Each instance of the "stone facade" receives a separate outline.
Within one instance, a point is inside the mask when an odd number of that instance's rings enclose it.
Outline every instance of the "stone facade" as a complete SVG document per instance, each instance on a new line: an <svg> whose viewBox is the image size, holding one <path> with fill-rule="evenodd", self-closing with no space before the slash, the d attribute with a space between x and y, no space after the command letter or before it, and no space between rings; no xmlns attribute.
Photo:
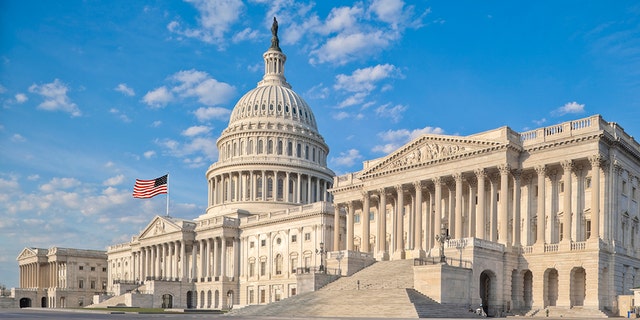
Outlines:
<svg viewBox="0 0 640 320"><path fill-rule="evenodd" d="M17 258L20 270L19 288L12 289L12 297L15 302L15 307L32 307L55 308L78 307L91 305L94 294L107 291L107 256L105 251L76 249L53 247L49 249L31 248L24 248Z"/></svg>
<svg viewBox="0 0 640 320"><path fill-rule="evenodd" d="M489 306L497 311L519 311L552 306L573 307L578 306L613 312L617 310L616 296L631 294L630 288L637 286L640 263L638 236L640 185L640 145L619 126L597 115L521 133L505 127L464 137L428 134L417 138L385 157L365 162L363 170L335 178L332 191L336 213L347 216L347 243L335 248L368 252L381 259L428 259L439 256L440 245L435 236L445 237L444 250L450 264L463 263L472 271L468 304Z"/></svg>

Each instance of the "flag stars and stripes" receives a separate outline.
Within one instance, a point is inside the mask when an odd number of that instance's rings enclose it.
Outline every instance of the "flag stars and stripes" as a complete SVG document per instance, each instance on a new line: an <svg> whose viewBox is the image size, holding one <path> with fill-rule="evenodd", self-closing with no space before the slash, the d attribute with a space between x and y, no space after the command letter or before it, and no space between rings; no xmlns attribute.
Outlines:
<svg viewBox="0 0 640 320"><path fill-rule="evenodd" d="M133 198L151 198L159 194L168 194L168 175L165 175L158 178L152 180L148 180L136 179L133 191Z"/></svg>

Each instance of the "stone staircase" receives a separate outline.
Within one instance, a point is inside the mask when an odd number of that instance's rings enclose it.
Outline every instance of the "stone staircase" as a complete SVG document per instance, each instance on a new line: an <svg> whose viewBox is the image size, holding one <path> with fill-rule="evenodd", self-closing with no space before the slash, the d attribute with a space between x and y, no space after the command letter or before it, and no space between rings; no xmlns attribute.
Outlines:
<svg viewBox="0 0 640 320"><path fill-rule="evenodd" d="M576 318L585 319L606 318L610 318L607 314L602 311L595 309L591 308L577 307L557 307L549 307L542 309L537 309L529 311L525 316L527 317L544 318L548 317L555 318Z"/></svg>
<svg viewBox="0 0 640 320"><path fill-rule="evenodd" d="M413 260L400 260L378 262L348 277L341 278L317 291L300 294L281 301L259 306L248 306L244 308L234 310L228 315L247 316L302 317L347 317L380 318L471 318L476 316L463 307L442 305L413 289Z"/></svg>
<svg viewBox="0 0 640 320"><path fill-rule="evenodd" d="M86 307L87 308L105 308L119 306L126 306L125 301L125 295L119 295L110 298L97 304L93 304Z"/></svg>

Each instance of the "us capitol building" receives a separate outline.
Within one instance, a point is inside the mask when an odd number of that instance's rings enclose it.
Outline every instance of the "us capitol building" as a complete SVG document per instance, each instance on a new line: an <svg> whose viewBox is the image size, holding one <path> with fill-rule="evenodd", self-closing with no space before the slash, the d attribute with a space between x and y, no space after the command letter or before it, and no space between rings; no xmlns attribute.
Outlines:
<svg viewBox="0 0 640 320"><path fill-rule="evenodd" d="M520 133L506 126L467 136L424 134L386 156L364 162L362 170L337 177L326 165L329 149L317 127L312 109L291 87L284 77L286 56L280 49L274 22L272 45L264 54L265 74L255 89L246 93L234 106L228 126L217 141L219 160L207 169L208 207L204 213L193 220L157 215L142 232L126 243L110 246L107 251L107 293L93 299L96 305L118 304L172 308L218 309L267 304L319 289L342 276L355 276L384 263L408 261L412 289L442 304L462 307L483 305L490 314L523 313L555 307L589 309L596 315L611 315L623 310L621 297L632 295L639 283L640 243L638 237L640 218L640 145L616 123L608 122L598 115ZM21 285L33 285L33 260L18 259L21 266ZM44 287L58 285L46 270L58 270L41 261ZM78 287L76 282L64 284L70 288ZM48 305L57 306L55 296Z"/></svg>

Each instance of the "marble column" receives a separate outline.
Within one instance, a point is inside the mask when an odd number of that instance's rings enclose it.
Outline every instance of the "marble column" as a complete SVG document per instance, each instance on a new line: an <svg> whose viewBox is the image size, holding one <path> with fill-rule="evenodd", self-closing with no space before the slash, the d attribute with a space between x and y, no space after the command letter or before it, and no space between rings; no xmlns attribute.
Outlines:
<svg viewBox="0 0 640 320"><path fill-rule="evenodd" d="M453 236L454 239L463 239L463 230L462 211L463 207L462 202L462 182L463 178L461 173L454 174L455 186L455 233Z"/></svg>
<svg viewBox="0 0 640 320"><path fill-rule="evenodd" d="M394 259L404 259L404 195L404 190L402 185L396 185L397 201L394 219L395 223L395 231L394 229L395 237L395 249L393 255Z"/></svg>
<svg viewBox="0 0 640 320"><path fill-rule="evenodd" d="M333 251L339 251L340 249L340 205L336 203L334 205L334 224ZM300 239L301 242L304 239ZM304 257L300 257L301 260Z"/></svg>
<svg viewBox="0 0 640 320"><path fill-rule="evenodd" d="M535 244L540 246L545 244L545 184L546 166L542 165L535 168L537 175L538 185L537 206L536 235L536 240Z"/></svg>
<svg viewBox="0 0 640 320"><path fill-rule="evenodd" d="M221 258L221 264L220 268L221 274L221 281L226 281L227 270L226 269L226 256L227 252L226 243L226 239L223 235L223 237L221 237L221 248L220 252Z"/></svg>
<svg viewBox="0 0 640 320"><path fill-rule="evenodd" d="M434 223L433 230L435 234L431 236L439 235L443 226L442 223L442 182L440 177L433 178L435 189L435 202ZM439 250L437 247L439 244L434 241L434 249Z"/></svg>
<svg viewBox="0 0 640 320"><path fill-rule="evenodd" d="M421 181L414 182L415 198L415 207L414 236L414 249L413 258L422 258L426 256L424 249L422 237L423 215L423 205L422 207L423 197L422 190L423 186Z"/></svg>
<svg viewBox="0 0 640 320"><path fill-rule="evenodd" d="M602 158L599 154L591 157L589 159L591 166L591 179L592 177L591 186L591 230L589 240L595 240L599 239L600 221L600 169L602 162Z"/></svg>
<svg viewBox="0 0 640 320"><path fill-rule="evenodd" d="M370 249L370 223L369 219L370 207L370 196L368 191L362 191L363 201L363 207L361 220L362 226L362 242L361 240L362 246L361 251L369 253Z"/></svg>
<svg viewBox="0 0 640 320"><path fill-rule="evenodd" d="M386 223L387 219L386 214L386 192L385 188L378 189L379 198L378 219L378 235L377 233L378 254L377 258L380 260L388 260L388 253L386 248L387 244L386 237Z"/></svg>
<svg viewBox="0 0 640 320"><path fill-rule="evenodd" d="M570 160L561 162L563 170L564 198L563 196L563 235L562 242L566 242L570 243L572 240L571 231L572 233L572 207L571 209L572 185L571 178L573 167L573 162Z"/></svg>
<svg viewBox="0 0 640 320"><path fill-rule="evenodd" d="M485 197L486 195L485 187L486 169L476 169L475 172L477 180L477 194L476 227L476 237L480 239L486 239L485 231L486 231Z"/></svg>
<svg viewBox="0 0 640 320"><path fill-rule="evenodd" d="M510 166L507 164L501 165L498 168L500 172L500 188L499 211L499 217L498 221L499 229L498 234L499 239L499 243L506 245L510 244L509 243L509 218L508 205L509 201L508 196L508 191Z"/></svg>
<svg viewBox="0 0 640 320"><path fill-rule="evenodd" d="M512 171L514 184L513 211L513 246L517 247L521 246L521 179L522 169L516 169Z"/></svg>
<svg viewBox="0 0 640 320"><path fill-rule="evenodd" d="M347 248L345 248L349 251L353 251L354 249L354 221L355 205L352 201L347 204L348 208L347 223L347 236L346 234L347 240L346 238Z"/></svg>

